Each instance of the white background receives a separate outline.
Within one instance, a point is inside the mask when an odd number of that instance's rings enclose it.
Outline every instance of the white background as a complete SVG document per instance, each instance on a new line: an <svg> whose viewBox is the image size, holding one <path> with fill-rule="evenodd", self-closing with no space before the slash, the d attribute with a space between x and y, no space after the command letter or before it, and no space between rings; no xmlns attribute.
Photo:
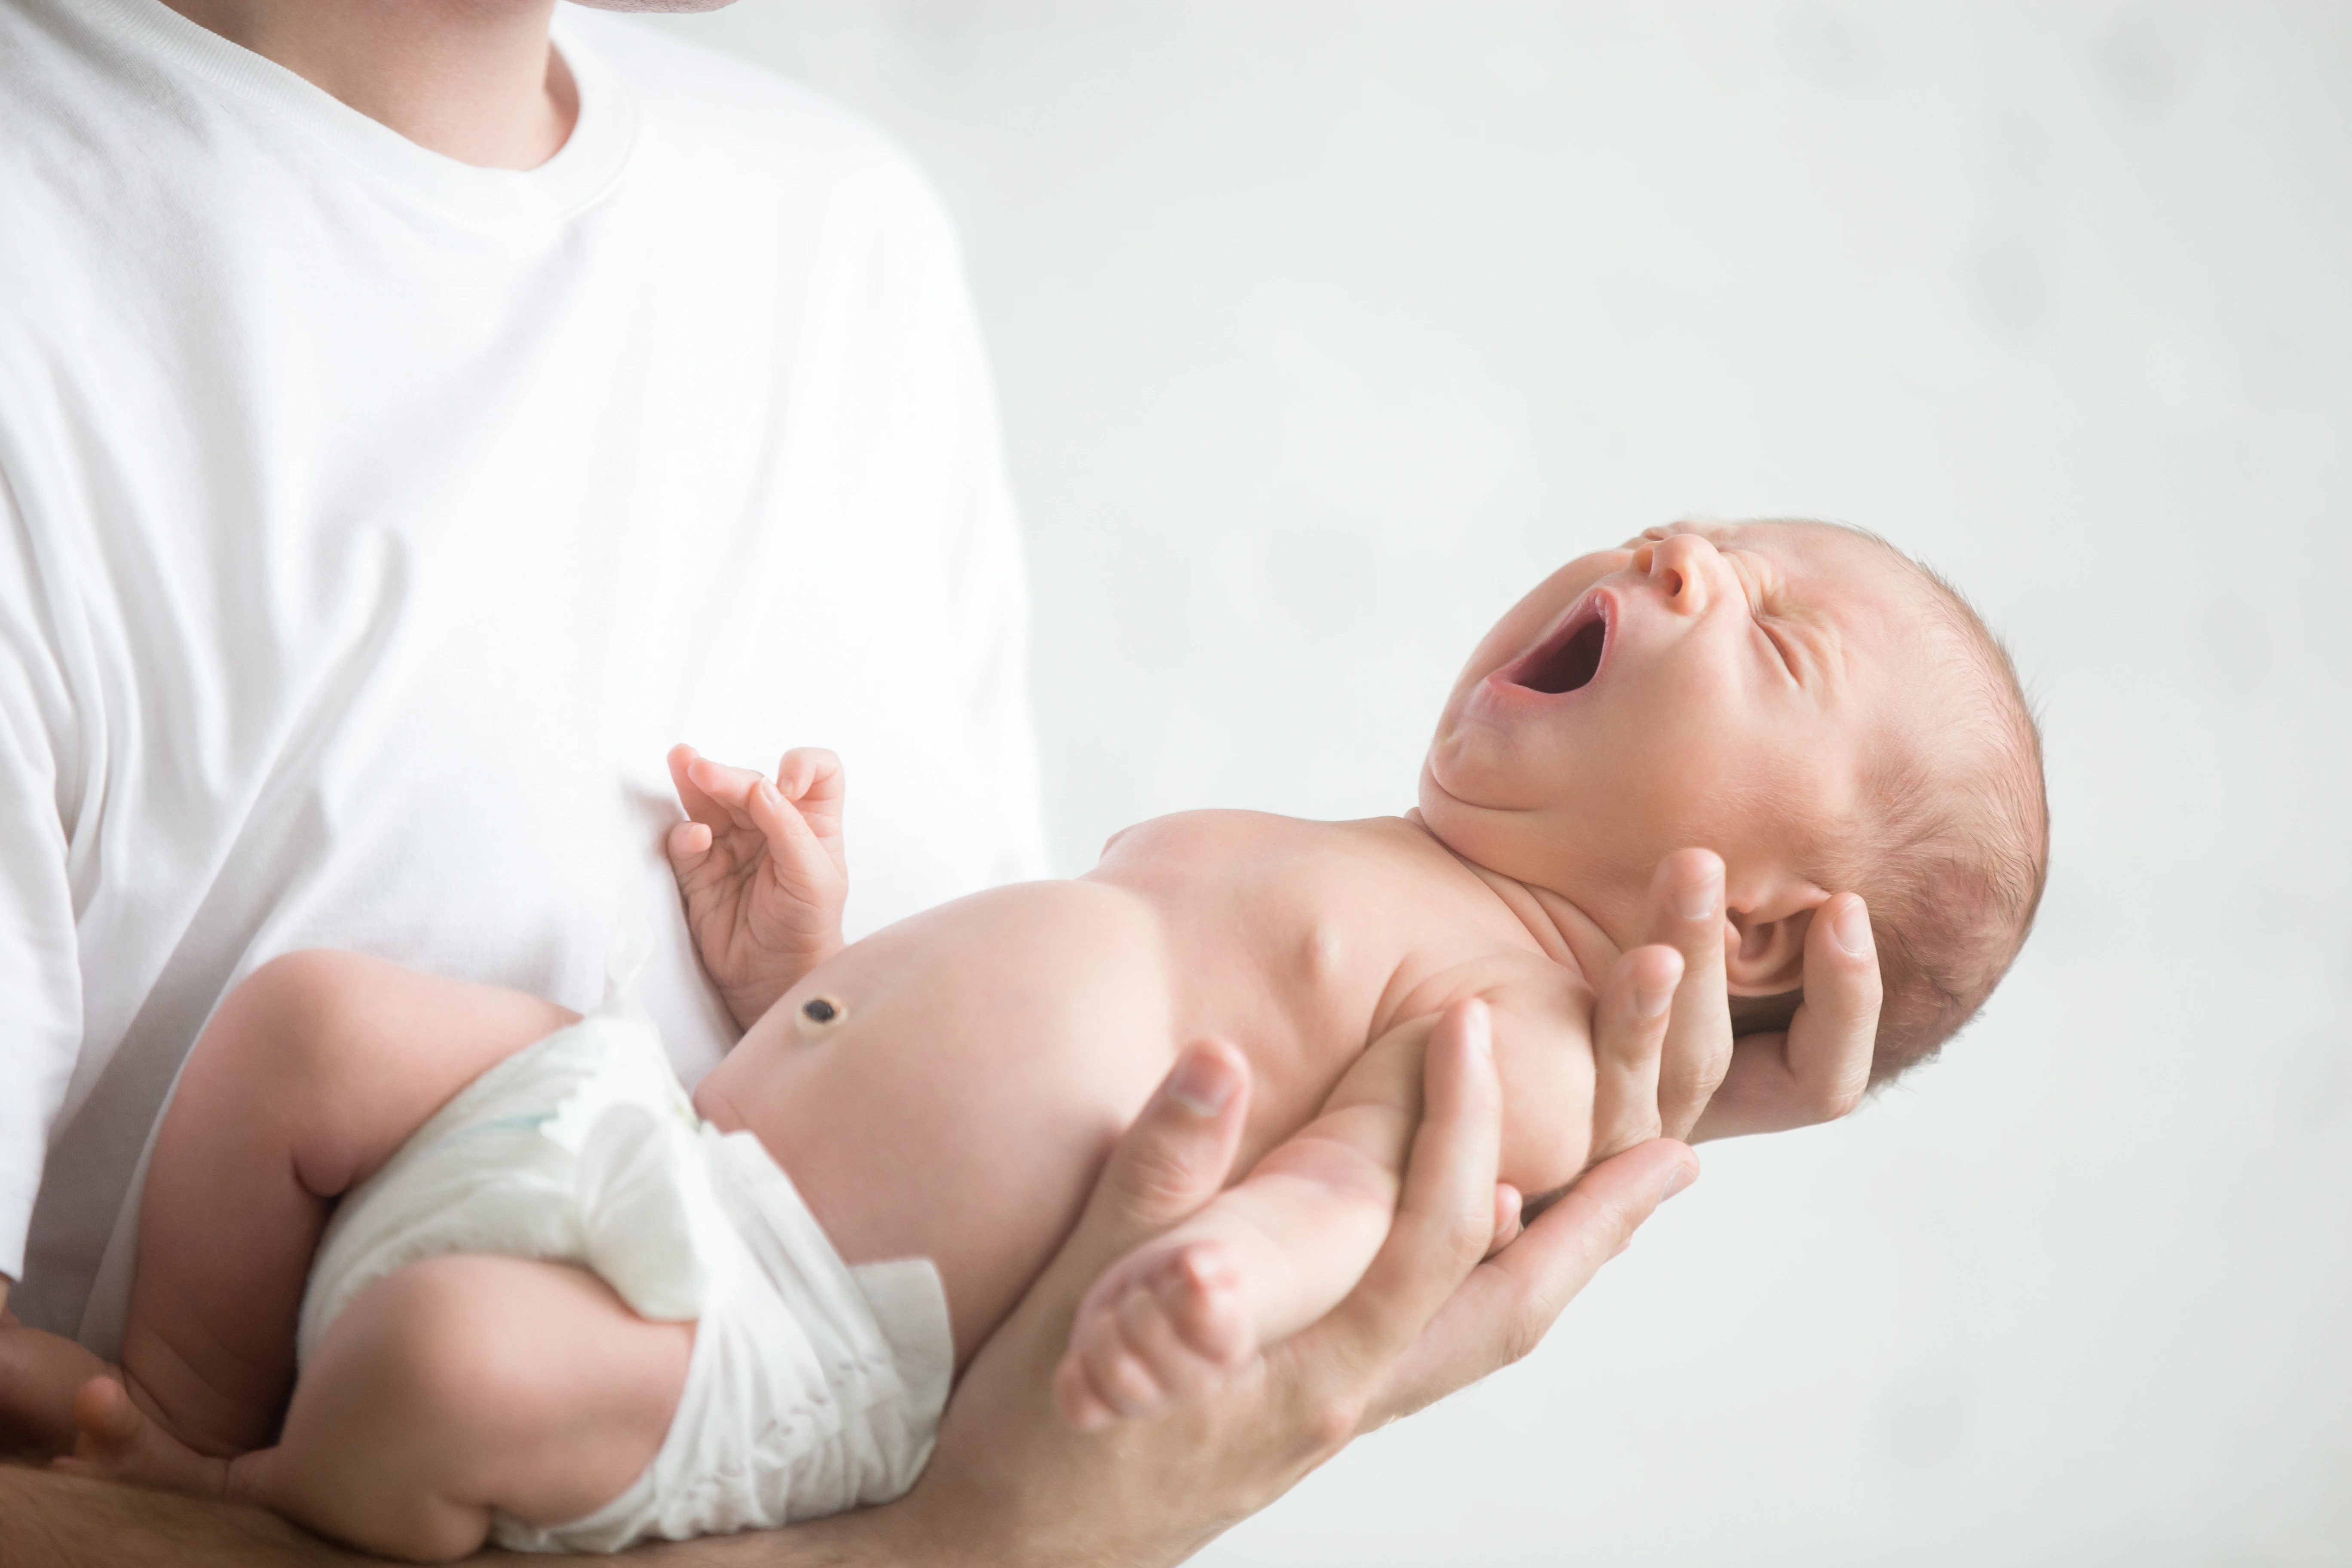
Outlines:
<svg viewBox="0 0 2352 1568"><path fill-rule="evenodd" d="M1676 516L1808 512L1866 523L1955 577L2011 641L2046 720L2056 858L2039 931L1985 1017L1937 1064L1839 1127L1724 1147L1525 1366L1353 1450L1206 1555L1209 1563L2326 1564L2352 1563L2352 5L1656 5L750 0L718 17L667 25L778 67L877 119L928 166L959 216L998 368L1039 592L1037 688L1059 866L1077 871L1113 827L1190 805L1351 816L1402 809L1436 706L1476 634L1535 577L1572 554Z"/></svg>

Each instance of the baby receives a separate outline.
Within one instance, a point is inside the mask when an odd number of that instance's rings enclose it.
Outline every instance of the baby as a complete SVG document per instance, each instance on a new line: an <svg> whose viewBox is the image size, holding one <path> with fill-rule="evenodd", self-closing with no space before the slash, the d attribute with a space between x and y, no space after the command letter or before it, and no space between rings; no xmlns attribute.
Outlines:
<svg viewBox="0 0 2352 1568"><path fill-rule="evenodd" d="M1194 1218L1111 1267L1081 1303L1055 1394L1081 1426L1149 1414L1199 1393L1340 1300L1371 1260L1391 1220L1433 1020L1465 998L1481 1002L1506 1099L1496 1240L1516 1234L1522 1194L1555 1194L1594 1160L1595 1085L1628 1064L1594 1059L1596 988L1639 934L1653 868L1685 845L1714 847L1729 991L1738 998L1786 998L1799 984L1812 916L1850 893L1867 900L1885 991L1874 1079L1921 1060L1979 1006L2024 940L2047 858L2038 742L2005 655L1952 591L1869 535L1818 523L1668 528L1570 563L1534 590L1482 641L1444 709L1409 816L1339 824L1202 811L1125 830L1085 878L992 889L842 945L841 772L828 752L793 752L773 782L677 751L671 764L687 814L667 844L701 956L746 1034L688 1100L623 985L584 1020L541 1000L331 952L278 959L230 994L193 1053L153 1148L120 1383L69 1346L44 1387L69 1386L81 1468L250 1499L367 1549L436 1561L481 1545L594 1549L798 1518L898 1495L918 1473L950 1380L1010 1310L1071 1225L1104 1155L1189 1041L1230 1041L1252 1074L1239 1182ZM42 1398L23 1329L0 1405Z"/></svg>

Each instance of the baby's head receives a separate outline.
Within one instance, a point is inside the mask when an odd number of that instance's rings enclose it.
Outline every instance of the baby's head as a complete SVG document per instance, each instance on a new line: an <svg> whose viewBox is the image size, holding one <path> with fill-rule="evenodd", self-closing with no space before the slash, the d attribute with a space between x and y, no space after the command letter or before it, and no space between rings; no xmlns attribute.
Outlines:
<svg viewBox="0 0 2352 1568"><path fill-rule="evenodd" d="M1854 530L1811 521L1670 527L1568 564L1527 596L1483 640L1449 700L1422 776L1421 814L1439 838L1480 865L1563 895L1622 947L1640 939L1643 897L1658 860L1687 845L1715 848L1726 860L1727 953L1733 994L1769 997L1797 987L1811 913L1841 889L1857 891L1869 905L1885 994L1872 1078L1880 1081L1929 1055L1979 1008L2020 948L2037 907L2048 854L2039 737L2007 655L1956 591L1883 542Z"/></svg>

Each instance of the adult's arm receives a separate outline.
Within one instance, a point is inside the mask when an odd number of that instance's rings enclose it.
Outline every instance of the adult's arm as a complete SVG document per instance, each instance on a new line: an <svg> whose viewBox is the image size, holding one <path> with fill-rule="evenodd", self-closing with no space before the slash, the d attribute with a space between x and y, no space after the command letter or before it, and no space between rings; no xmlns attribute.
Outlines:
<svg viewBox="0 0 2352 1568"><path fill-rule="evenodd" d="M688 1568L921 1568L968 1563L1150 1565L1174 1563L1279 1495L1359 1434L1415 1409L1528 1352L1568 1302L1662 1200L1696 1173L1689 1150L1666 1139L1639 1142L1589 1172L1505 1250L1480 1260L1491 1235L1499 1101L1491 1062L1458 1026L1433 1037L1423 1123L1416 1139L1398 1226L1360 1289L1325 1321L1282 1344L1215 1401L1159 1420L1080 1435L1051 1405L1050 1381L1077 1299L1108 1260L1193 1212L1222 1187L1238 1136L1247 1081L1228 1052L1195 1047L1117 1150L1077 1229L1014 1314L982 1350L950 1402L935 1458L914 1490L899 1502L773 1532L650 1548L646 1560ZM338 1563L366 1562L255 1511L0 1468L0 1565ZM1674 1037L1686 1005L1722 1012L1719 921L1685 913L1677 877L1706 867L1677 856L1662 868L1653 899L1652 938L1683 953L1683 976L1670 1018L1643 1018L1641 968L1658 960L1657 945L1626 953L1605 988L1600 1029L1653 1029L1667 1036L1654 1121L1689 1123L1700 1114L1674 1087L1676 1048L1731 1057L1727 1026ZM1843 950L1820 970L1808 945L1808 998L1867 1000L1846 1013L1822 1007L1810 1032L1789 1033L1827 1060L1866 1063L1875 1024L1875 968L1864 985ZM1707 944L1716 944L1715 991L1706 994Z"/></svg>
<svg viewBox="0 0 2352 1568"><path fill-rule="evenodd" d="M1596 1168L1507 1250L1481 1263L1491 1235L1500 1100L1491 1056L1451 1014L1429 1050L1426 1108L1394 1233L1361 1288L1324 1322L1286 1342L1219 1399L1159 1421L1082 1435L1053 1408L1049 1381L1078 1297L1108 1260L1199 1208L1224 1184L1246 1107L1247 1071L1230 1047L1194 1047L1118 1147L1072 1240L968 1372L944 1420L936 1455L915 1489L899 1502L772 1532L656 1546L635 1555L674 1568L927 1568L962 1563L1151 1564L1179 1562L1230 1524L1265 1505L1361 1431L1402 1415L1531 1347L1545 1323L1696 1165L1686 1148L1647 1142ZM31 1469L0 1468L0 1568L144 1563L331 1565L370 1562L252 1509L131 1489Z"/></svg>

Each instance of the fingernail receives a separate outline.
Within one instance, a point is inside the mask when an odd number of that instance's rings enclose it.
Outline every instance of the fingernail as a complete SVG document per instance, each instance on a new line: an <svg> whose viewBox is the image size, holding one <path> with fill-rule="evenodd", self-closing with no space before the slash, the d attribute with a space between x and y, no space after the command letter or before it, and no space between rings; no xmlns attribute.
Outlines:
<svg viewBox="0 0 2352 1568"><path fill-rule="evenodd" d="M1675 1196L1693 1184L1696 1178L1696 1170L1690 1165L1678 1163L1672 1170L1657 1201L1662 1204Z"/></svg>
<svg viewBox="0 0 2352 1568"><path fill-rule="evenodd" d="M1634 994L1634 1008L1638 1016L1644 1020L1654 1020L1667 1013L1674 993L1672 986L1654 989L1637 987Z"/></svg>
<svg viewBox="0 0 2352 1568"><path fill-rule="evenodd" d="M1181 1059L1163 1089L1168 1098L1197 1116L1213 1117L1231 1098L1235 1085L1233 1076L1206 1051L1188 1051Z"/></svg>
<svg viewBox="0 0 2352 1568"><path fill-rule="evenodd" d="M1873 949L1867 909L1858 897L1848 904L1832 924L1832 936L1836 944L1849 955L1858 957L1868 955Z"/></svg>
<svg viewBox="0 0 2352 1568"><path fill-rule="evenodd" d="M1717 879L1711 876L1697 883L1686 885L1677 892L1677 910L1682 918L1695 921L1706 918L1715 912L1717 903L1719 886Z"/></svg>
<svg viewBox="0 0 2352 1568"><path fill-rule="evenodd" d="M1490 1011L1484 1000L1475 998L1469 1003L1465 1015L1465 1024L1473 1047L1483 1057L1491 1058L1493 1052L1492 1023Z"/></svg>

